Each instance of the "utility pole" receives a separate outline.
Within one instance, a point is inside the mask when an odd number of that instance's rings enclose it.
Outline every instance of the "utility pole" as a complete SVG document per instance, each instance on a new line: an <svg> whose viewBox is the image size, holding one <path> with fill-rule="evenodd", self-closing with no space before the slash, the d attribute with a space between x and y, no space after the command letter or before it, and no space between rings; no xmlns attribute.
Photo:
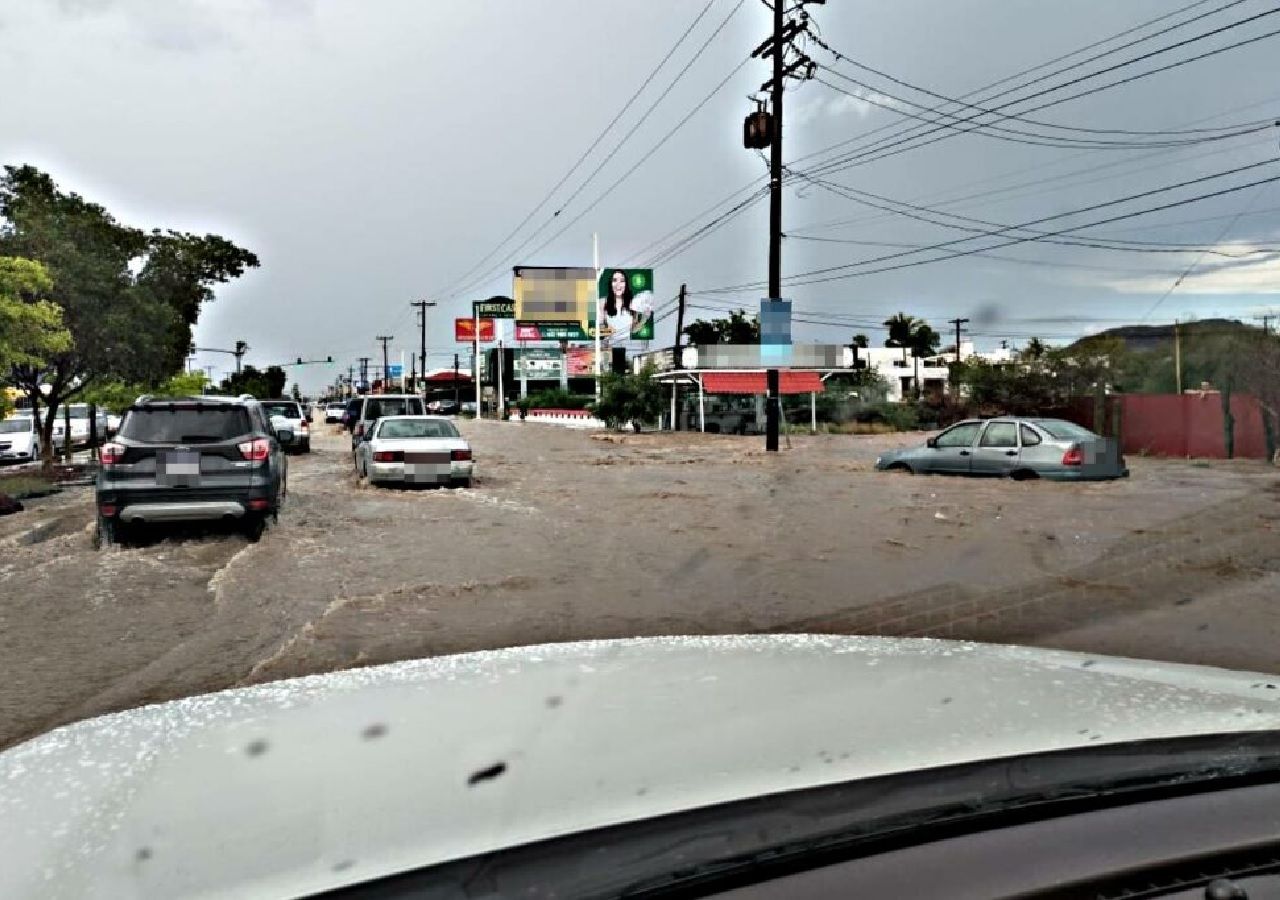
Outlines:
<svg viewBox="0 0 1280 900"><path fill-rule="evenodd" d="M1276 314L1272 313L1255 316L1253 318L1261 321L1263 334L1269 334L1270 330L1269 326L1272 319L1276 318Z"/></svg>
<svg viewBox="0 0 1280 900"><path fill-rule="evenodd" d="M797 0L791 8L799 17L788 22L785 0L776 0L772 3L773 33L752 52L752 58L771 56L772 78L761 86L761 92L769 94L769 112L765 113L759 100L757 111L747 117L744 127L744 145L749 149L769 148L770 198L768 273L768 300L774 302L781 301L782 182L783 178L783 100L785 80L789 77L811 78L816 67L812 60L797 50L794 61L787 63L787 52L795 49L791 42L808 27L808 15L803 8L807 3L822 3L826 0ZM779 449L780 398L779 394L780 376L777 367L766 370L766 451L775 452ZM804 68L805 74L797 75Z"/></svg>
<svg viewBox="0 0 1280 900"><path fill-rule="evenodd" d="M955 360L958 365L961 361L961 352L960 348L961 342L961 334L962 326L971 320L967 318L956 318L948 321L955 326L956 341L955 342Z"/></svg>
<svg viewBox="0 0 1280 900"><path fill-rule="evenodd" d="M454 376L453 380L454 398L454 402L455 408L460 408L459 383L459 354L455 352L453 356L453 370Z"/></svg>
<svg viewBox="0 0 1280 900"><path fill-rule="evenodd" d="M678 298L677 320L672 362L673 370L678 370L682 369L681 349L687 290L687 284L681 283ZM671 427L673 431L678 430L679 419L678 380L673 375L672 384L672 416Z"/></svg>
<svg viewBox="0 0 1280 900"><path fill-rule="evenodd" d="M388 346L389 342L394 340L394 336L379 335L374 339L382 343L383 363L383 391L386 392L388 381L389 383L389 369Z"/></svg>
<svg viewBox="0 0 1280 900"><path fill-rule="evenodd" d="M1175 375L1176 389L1179 396L1183 393L1181 357L1180 324L1176 319L1173 326L1175 349Z"/></svg>
<svg viewBox="0 0 1280 900"><path fill-rule="evenodd" d="M419 367L424 378L426 375L425 346L426 347L425 335L426 313L427 307L435 307L437 302L421 300L418 301L411 301L409 304L417 309L419 330L420 330L420 342ZM424 397L425 395L425 384L424 386Z"/></svg>
<svg viewBox="0 0 1280 900"><path fill-rule="evenodd" d="M358 359L360 366L360 384L368 384L368 369L371 358L367 357L360 357Z"/></svg>
<svg viewBox="0 0 1280 900"><path fill-rule="evenodd" d="M236 362L236 373L240 375L241 371L242 358L249 348L246 342L242 340L237 340L235 344L235 349L233 352Z"/></svg>
<svg viewBox="0 0 1280 900"><path fill-rule="evenodd" d="M348 365L348 376L347 380L348 396L354 393L354 366Z"/></svg>

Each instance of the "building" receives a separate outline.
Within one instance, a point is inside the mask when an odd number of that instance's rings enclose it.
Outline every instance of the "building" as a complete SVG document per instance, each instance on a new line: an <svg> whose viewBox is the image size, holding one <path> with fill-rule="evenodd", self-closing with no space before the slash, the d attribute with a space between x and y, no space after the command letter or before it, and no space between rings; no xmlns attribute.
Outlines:
<svg viewBox="0 0 1280 900"><path fill-rule="evenodd" d="M886 399L892 403L913 398L915 391L915 381L918 376L920 395L925 396L943 394L948 388L950 377L950 366L955 360L955 353L941 353L916 360L908 350L905 354L901 348L872 347L859 349L859 356L886 381L889 387ZM1015 352L1007 347L991 351L978 351L971 340L962 340L960 346L962 359L978 358L993 364L1011 364L1017 361Z"/></svg>

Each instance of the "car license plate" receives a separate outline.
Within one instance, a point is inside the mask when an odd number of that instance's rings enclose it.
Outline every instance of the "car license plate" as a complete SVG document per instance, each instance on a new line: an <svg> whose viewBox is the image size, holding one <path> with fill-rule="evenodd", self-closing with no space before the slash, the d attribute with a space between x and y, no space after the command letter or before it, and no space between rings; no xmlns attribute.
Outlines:
<svg viewBox="0 0 1280 900"><path fill-rule="evenodd" d="M188 451L169 451L161 454L159 459L158 480L161 484L171 486L192 486L199 483L200 469L200 456L198 452Z"/></svg>

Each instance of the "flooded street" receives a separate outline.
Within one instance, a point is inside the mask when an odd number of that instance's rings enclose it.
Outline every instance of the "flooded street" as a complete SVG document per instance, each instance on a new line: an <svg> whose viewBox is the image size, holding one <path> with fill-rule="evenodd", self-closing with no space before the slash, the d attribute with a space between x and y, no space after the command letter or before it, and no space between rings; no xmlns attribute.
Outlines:
<svg viewBox="0 0 1280 900"><path fill-rule="evenodd" d="M895 475L871 471L879 450L921 441L920 435L793 437L791 450L767 457L760 439L690 434L603 434L544 425L463 421L458 425L475 447L478 478L473 490L368 488L355 483L345 434L317 428L313 454L290 457L288 501L279 521L256 544L227 529L147 535L138 545L95 552L90 548L91 491L81 487L29 504L26 512L0 520L0 747L85 716L206 691L308 673L481 648L600 637L785 631L926 635L1012 642L1280 672L1280 615L1271 599L1280 594L1280 480L1261 464L1131 460L1131 479L1079 485Z"/></svg>

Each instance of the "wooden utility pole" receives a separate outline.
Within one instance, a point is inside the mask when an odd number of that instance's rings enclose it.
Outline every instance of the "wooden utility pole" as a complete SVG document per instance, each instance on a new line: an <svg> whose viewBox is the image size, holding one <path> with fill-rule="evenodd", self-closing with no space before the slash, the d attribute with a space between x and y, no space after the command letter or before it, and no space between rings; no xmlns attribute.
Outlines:
<svg viewBox="0 0 1280 900"><path fill-rule="evenodd" d="M682 282L678 296L677 320L672 363L673 372L681 369L682 342L687 291L687 285ZM678 394L679 382L673 375L672 384L672 415L671 430L678 430L680 416Z"/></svg>
<svg viewBox="0 0 1280 900"><path fill-rule="evenodd" d="M411 306L417 309L420 338L419 368L424 379L426 375L425 346L425 335L426 313L427 307L433 307L437 304L432 301L419 300L410 302ZM424 387L424 397L425 395L425 385Z"/></svg>
<svg viewBox="0 0 1280 900"><path fill-rule="evenodd" d="M1175 374L1176 390L1179 395L1183 394L1183 389L1181 359L1180 324L1176 319L1173 326L1174 331L1175 353Z"/></svg>
<svg viewBox="0 0 1280 900"><path fill-rule="evenodd" d="M383 359L384 363L383 368L383 392L386 393L389 380L389 366L388 345L390 341L394 340L394 336L379 335L375 339L382 344Z"/></svg>

